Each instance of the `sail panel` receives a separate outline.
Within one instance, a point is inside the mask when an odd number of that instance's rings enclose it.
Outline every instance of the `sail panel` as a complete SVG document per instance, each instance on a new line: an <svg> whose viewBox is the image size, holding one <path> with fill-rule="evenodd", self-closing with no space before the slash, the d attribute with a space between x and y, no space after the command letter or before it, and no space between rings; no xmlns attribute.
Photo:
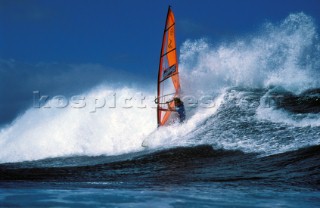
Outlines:
<svg viewBox="0 0 320 208"><path fill-rule="evenodd" d="M176 48L175 27L175 20L174 15L170 7L169 7L164 31L161 51L159 67L158 82L158 95L157 99L158 103L157 107L158 115L158 126L164 126L170 118L171 114L171 111L169 111L166 102L170 102L170 107L174 108L174 103L172 102L173 98L179 96L180 90L180 84L178 70L178 64Z"/></svg>

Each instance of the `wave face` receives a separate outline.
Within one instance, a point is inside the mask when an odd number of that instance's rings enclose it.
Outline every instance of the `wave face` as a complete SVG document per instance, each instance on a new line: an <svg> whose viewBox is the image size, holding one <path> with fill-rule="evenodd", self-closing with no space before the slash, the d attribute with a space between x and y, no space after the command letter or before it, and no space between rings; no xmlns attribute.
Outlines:
<svg viewBox="0 0 320 208"><path fill-rule="evenodd" d="M181 125L175 125L156 131L156 120L155 109L153 103L155 88L145 89L130 87L112 87L112 85L101 85L82 94L86 98L87 104L83 109L72 107L31 108L22 114L12 123L0 130L0 162L5 163L38 160L47 158L85 156L112 156L143 152L142 141L148 141L149 151L155 151L180 146L194 146L206 144L218 149L235 150L263 155L272 155L319 144L320 117L317 109L319 96L305 92L316 92L320 87L320 44L316 26L312 18L302 13L290 14L285 20L277 24L267 23L257 33L233 42L212 45L205 39L186 41L181 48L180 63L181 82L184 97L192 96L198 99L204 96L212 97L208 105L187 105L187 121ZM278 92L287 92L296 99L291 105L291 109L276 101L280 94L283 98L289 94ZM51 99L47 104L55 106L56 100ZM117 100L117 106L112 108L115 95ZM309 108L304 112L292 110L296 108L302 109ZM107 103L101 103L104 98Z"/></svg>

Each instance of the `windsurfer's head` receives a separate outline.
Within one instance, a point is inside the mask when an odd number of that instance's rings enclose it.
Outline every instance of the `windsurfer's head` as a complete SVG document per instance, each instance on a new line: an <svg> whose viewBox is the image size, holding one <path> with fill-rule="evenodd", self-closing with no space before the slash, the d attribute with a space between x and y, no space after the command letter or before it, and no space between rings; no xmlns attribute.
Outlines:
<svg viewBox="0 0 320 208"><path fill-rule="evenodd" d="M176 106L178 106L182 104L183 104L183 103L179 97L176 97L173 99Z"/></svg>

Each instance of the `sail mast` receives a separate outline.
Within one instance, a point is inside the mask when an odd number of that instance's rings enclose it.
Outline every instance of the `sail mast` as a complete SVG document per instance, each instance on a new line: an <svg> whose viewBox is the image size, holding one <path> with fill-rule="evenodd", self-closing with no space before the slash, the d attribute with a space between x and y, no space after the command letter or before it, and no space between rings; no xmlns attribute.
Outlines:
<svg viewBox="0 0 320 208"><path fill-rule="evenodd" d="M169 5L167 13L166 20L163 33L162 44L160 54L160 58L158 73L157 93L157 97L159 100L160 94L160 88L162 68L162 56L164 52L164 48L166 35L167 24L169 15L171 8L171 6ZM157 120L158 128L161 124L161 117L160 104L158 101L157 108Z"/></svg>

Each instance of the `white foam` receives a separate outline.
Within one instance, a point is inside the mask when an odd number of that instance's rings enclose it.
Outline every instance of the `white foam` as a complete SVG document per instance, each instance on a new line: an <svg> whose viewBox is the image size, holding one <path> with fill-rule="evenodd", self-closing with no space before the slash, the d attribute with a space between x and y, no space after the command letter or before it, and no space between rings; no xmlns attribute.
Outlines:
<svg viewBox="0 0 320 208"><path fill-rule="evenodd" d="M106 107L98 109L94 113L89 105L85 108L79 109L69 107L63 108L31 108L20 117L15 120L13 124L1 130L0 137L0 162L13 162L29 160L34 160L51 157L78 155L98 155L102 154L109 155L116 155L141 150L141 143L144 136L156 128L156 117L154 108L149 107L145 108L124 108L120 106L116 108L110 108ZM86 98L99 98L106 97L116 92L120 96L124 96L131 97L140 91L128 88L116 89L102 87L93 90L87 94ZM143 92L148 96L148 92Z"/></svg>
<svg viewBox="0 0 320 208"><path fill-rule="evenodd" d="M150 134L149 136L144 139L144 144L150 148L158 149L179 146L183 146L199 144L199 142L193 138L197 135L197 130L202 128L205 120L212 115L216 113L223 101L224 93L223 93L215 99L210 107L206 108L202 108L200 107L196 109L195 113L191 115L187 114L188 119L182 124L178 123L158 129Z"/></svg>
<svg viewBox="0 0 320 208"><path fill-rule="evenodd" d="M17 162L65 156L82 155L94 156L99 155L117 155L145 150L141 145L143 140L147 140L151 141L150 148L166 148L185 144L186 139L181 139L186 135L195 130L202 121L215 112L218 108L222 98L218 99L213 107L209 108L199 108L194 115L189 114L189 119L182 125L178 124L165 128L160 128L156 135L151 133L156 130L156 111L151 102L153 98L152 94L148 92L142 92L137 89L124 87L115 89L107 86L100 86L83 95L86 99L87 103L86 107L79 109L68 106L64 108L55 108L49 103L50 108L32 108L28 110L7 127L1 130L0 135L0 162ZM109 108L111 105L107 102L106 106L97 109L93 113L94 98L103 99L112 96L116 92L118 101L116 108ZM150 102L146 102L146 108L141 108L139 101L130 108L123 102L122 98L138 98L134 95L142 94L150 98Z"/></svg>
<svg viewBox="0 0 320 208"><path fill-rule="evenodd" d="M188 87L185 91L197 93L207 93L224 87L237 86L256 88L257 87L267 87L275 85L281 86L286 89L297 93L310 88L320 87L320 77L319 73L320 65L320 45L317 30L312 18L302 13L290 14L281 24L274 24L268 23L261 29L261 33L244 39L214 47L211 46L209 42L203 39L193 41L189 40L184 43L181 49L181 62L180 67L183 85Z"/></svg>
<svg viewBox="0 0 320 208"><path fill-rule="evenodd" d="M295 127L315 127L320 126L320 115L319 113L315 113L295 114L291 113L282 109L278 109L272 104L271 106L268 100L269 94L270 93L266 93L260 100L260 104L258 108L256 110L256 115L257 119L262 120L270 121L274 123L279 123L284 124Z"/></svg>

